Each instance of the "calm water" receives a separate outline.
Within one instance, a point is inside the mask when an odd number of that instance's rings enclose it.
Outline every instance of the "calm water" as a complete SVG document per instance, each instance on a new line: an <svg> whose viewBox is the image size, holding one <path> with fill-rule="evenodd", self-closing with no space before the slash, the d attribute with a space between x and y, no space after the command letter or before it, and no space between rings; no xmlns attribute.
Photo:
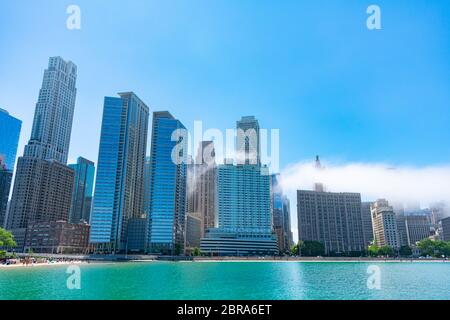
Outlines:
<svg viewBox="0 0 450 320"><path fill-rule="evenodd" d="M152 262L148 263L125 263L81 266L81 290L68 290L66 284L67 279L66 266L36 267L9 269L0 269L0 299L445 299L450 300L450 263L334 263L278 262L211 262L203 263L181 262ZM367 267L376 264L381 270L381 290L367 288Z"/></svg>

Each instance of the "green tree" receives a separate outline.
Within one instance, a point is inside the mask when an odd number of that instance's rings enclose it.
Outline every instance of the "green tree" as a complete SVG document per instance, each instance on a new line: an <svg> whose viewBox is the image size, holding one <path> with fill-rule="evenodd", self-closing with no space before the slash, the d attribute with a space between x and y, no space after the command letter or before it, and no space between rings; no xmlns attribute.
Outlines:
<svg viewBox="0 0 450 320"><path fill-rule="evenodd" d="M373 257L377 257L379 254L379 247L374 244L373 244L368 247L368 252L369 256Z"/></svg>
<svg viewBox="0 0 450 320"><path fill-rule="evenodd" d="M378 255L385 256L392 256L394 255L394 251L392 247L388 246L381 246L378 251Z"/></svg>
<svg viewBox="0 0 450 320"><path fill-rule="evenodd" d="M0 247L8 247L6 248L16 247L17 245L11 232L8 231L2 228L0 228Z"/></svg>
<svg viewBox="0 0 450 320"><path fill-rule="evenodd" d="M408 257L412 256L412 249L408 246L401 246L399 250L399 255L403 257Z"/></svg>
<svg viewBox="0 0 450 320"><path fill-rule="evenodd" d="M441 258L439 257L446 256L446 257L450 256L450 241L444 241L438 240L434 241L430 239L425 239L418 242L417 246L420 250L422 256L429 256L436 257Z"/></svg>
<svg viewBox="0 0 450 320"><path fill-rule="evenodd" d="M303 241L300 246L301 254L304 256L321 256L325 255L325 248L324 244L318 241Z"/></svg>
<svg viewBox="0 0 450 320"><path fill-rule="evenodd" d="M200 256L201 253L199 248L197 247L195 247L192 251L192 255L195 256Z"/></svg>

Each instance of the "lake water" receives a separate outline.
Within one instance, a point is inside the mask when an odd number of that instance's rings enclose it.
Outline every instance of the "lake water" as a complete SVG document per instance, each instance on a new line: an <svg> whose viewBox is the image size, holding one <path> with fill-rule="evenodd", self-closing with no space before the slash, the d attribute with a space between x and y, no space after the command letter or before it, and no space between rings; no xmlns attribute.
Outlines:
<svg viewBox="0 0 450 320"><path fill-rule="evenodd" d="M0 269L0 299L298 299L443 299L450 300L450 263L401 263L315 262L147 262L137 263L93 264L80 266L80 289L68 289L67 280L70 275L66 273L68 265ZM379 288L368 288L367 281L371 275L367 273L369 267L374 265L379 274Z"/></svg>

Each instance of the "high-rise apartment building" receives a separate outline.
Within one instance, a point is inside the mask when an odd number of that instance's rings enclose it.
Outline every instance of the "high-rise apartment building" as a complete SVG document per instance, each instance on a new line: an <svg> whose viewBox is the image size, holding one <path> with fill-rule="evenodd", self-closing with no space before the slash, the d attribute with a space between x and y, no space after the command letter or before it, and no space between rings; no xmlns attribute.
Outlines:
<svg viewBox="0 0 450 320"><path fill-rule="evenodd" d="M361 195L358 193L338 193L317 191L297 190L297 208L298 220L299 240L304 241L317 241L324 244L326 254L340 254L352 252L360 252L366 250L365 237L364 239L361 205Z"/></svg>
<svg viewBox="0 0 450 320"><path fill-rule="evenodd" d="M27 145L25 146L24 157L30 157L49 160L55 160L66 165L67 161L71 134L77 88L76 90L77 66L70 61L65 61L60 57L50 57L48 67L44 72L43 81L35 111L32 130L30 139Z"/></svg>
<svg viewBox="0 0 450 320"><path fill-rule="evenodd" d="M148 220L148 251L155 253L178 254L183 252L185 237L186 183L187 137L187 131L183 124L166 111L153 112L151 149L150 158L150 193L144 196L149 197Z"/></svg>
<svg viewBox="0 0 450 320"><path fill-rule="evenodd" d="M73 169L75 174L73 191L72 196L71 208L69 216L69 221L72 223L78 223L82 221L89 223L90 219L91 208L92 202L95 167L93 162L82 157L79 157L76 164L70 164L69 167Z"/></svg>
<svg viewBox="0 0 450 320"><path fill-rule="evenodd" d="M442 240L446 241L450 241L450 217L448 217L441 219L440 222L442 230L442 234L441 236Z"/></svg>
<svg viewBox="0 0 450 320"><path fill-rule="evenodd" d="M217 204L218 228L209 229L205 237L201 239L201 249L203 253L214 255L235 255L274 254L278 253L277 239L272 230L270 183L270 176L267 168L256 165L240 165L226 164L217 166Z"/></svg>
<svg viewBox="0 0 450 320"><path fill-rule="evenodd" d="M400 246L407 246L414 247L418 241L428 238L432 235L432 224L430 220L430 216L425 214L408 214L396 215L397 228L399 236Z"/></svg>
<svg viewBox="0 0 450 320"><path fill-rule="evenodd" d="M270 176L271 190L271 205L273 224L273 229L277 237L278 246L281 253L289 252L292 244L292 236L290 224L290 204L289 200L283 193L279 180L279 174L274 174Z"/></svg>
<svg viewBox="0 0 450 320"><path fill-rule="evenodd" d="M361 215L363 227L363 231L364 241L366 248L374 241L373 231L371 213L371 208L372 202L362 202L361 205Z"/></svg>
<svg viewBox="0 0 450 320"><path fill-rule="evenodd" d="M0 108L0 227L4 227L6 223L6 213L14 168L18 143L22 122L9 114L6 110Z"/></svg>
<svg viewBox="0 0 450 320"><path fill-rule="evenodd" d="M119 93L119 97L105 97L104 104L95 189L90 223L91 227L90 242L94 247L96 251L115 252L127 250L127 227L129 219L142 217L144 213L144 179L149 109L146 104L142 101L132 92Z"/></svg>
<svg viewBox="0 0 450 320"><path fill-rule="evenodd" d="M401 247L400 239L398 231L396 215L393 209L385 199L380 199L371 204L371 212L373 229L374 239L375 244L379 247L385 246L389 246L395 249Z"/></svg>
<svg viewBox="0 0 450 320"><path fill-rule="evenodd" d="M61 220L68 221L72 193L74 173L72 169L66 166L70 140L76 93L76 86L77 68L71 61L66 62L60 57L51 57L47 68L44 73L43 81L35 111L31 137L25 148L23 157L19 158L7 224L7 228L13 231L13 234L22 234L29 222L37 222Z"/></svg>

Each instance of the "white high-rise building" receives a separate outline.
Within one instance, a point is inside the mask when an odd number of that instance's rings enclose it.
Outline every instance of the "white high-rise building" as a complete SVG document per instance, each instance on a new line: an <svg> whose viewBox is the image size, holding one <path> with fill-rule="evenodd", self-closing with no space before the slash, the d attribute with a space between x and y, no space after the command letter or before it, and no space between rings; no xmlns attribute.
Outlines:
<svg viewBox="0 0 450 320"><path fill-rule="evenodd" d="M379 199L371 205L371 211L373 231L375 244L379 247L385 246L389 246L393 248L400 248L400 242L397 225L396 217L395 213L393 209L389 204L387 200L383 199Z"/></svg>

